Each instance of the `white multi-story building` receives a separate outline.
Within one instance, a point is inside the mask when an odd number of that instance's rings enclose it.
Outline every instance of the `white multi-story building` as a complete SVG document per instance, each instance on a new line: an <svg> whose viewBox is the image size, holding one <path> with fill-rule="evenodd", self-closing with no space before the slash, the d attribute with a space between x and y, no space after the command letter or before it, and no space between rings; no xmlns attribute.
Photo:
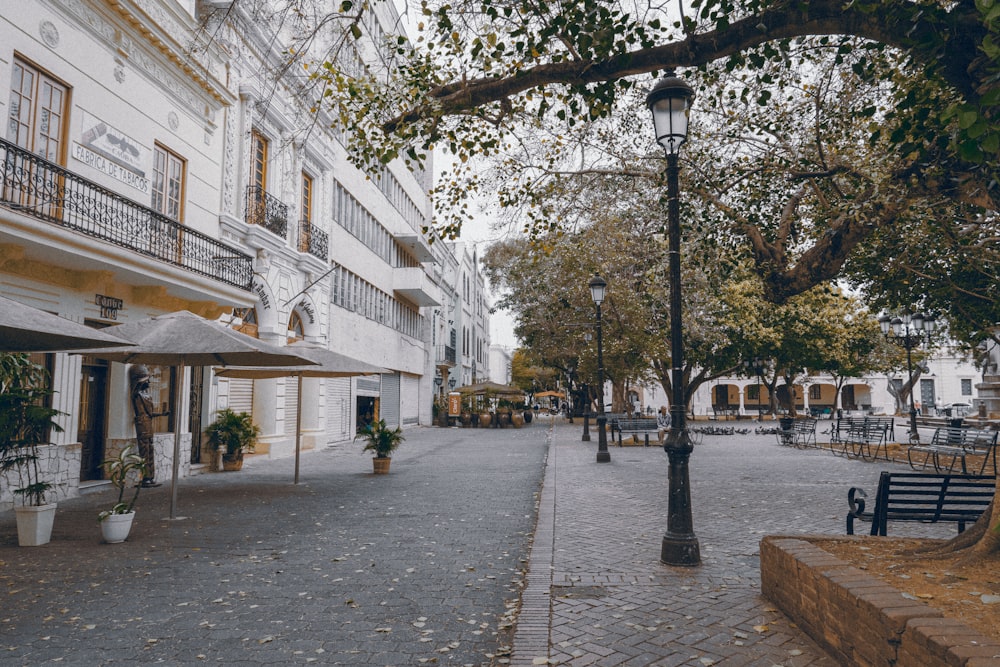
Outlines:
<svg viewBox="0 0 1000 667"><path fill-rule="evenodd" d="M501 384L510 384L512 380L512 352L507 348L498 344L494 344L489 347L490 371L490 380Z"/></svg>
<svg viewBox="0 0 1000 667"><path fill-rule="evenodd" d="M486 362L488 312L476 261L442 243L432 248L421 230L431 222L430 174L396 160L371 178L349 165L341 137L327 118L314 116L297 72L283 68L284 48L259 3L182 0L38 0L27 4L0 0L0 81L10 86L0 105L7 122L0 145L0 294L98 328L183 309L218 320L276 344L301 338L387 370L384 374L344 379L304 379L301 398L294 379L238 380L215 377L211 369L150 368L156 403L167 404L180 391L187 410L157 420L158 459L168 464L175 429L183 434L182 474L203 460L201 432L222 406L251 412L262 431L258 452L275 457L292 453L300 397L304 447L352 440L359 421L376 416L397 425L429 424L436 372L452 363L460 377L472 376L474 361ZM79 486L99 479L104 451L114 443L134 438L125 367L85 355L38 355L50 367L62 431L52 435L61 495L75 495ZM390 3L380 3L361 23L362 38L340 57L377 67L384 25L398 31L399 19ZM437 349L460 344L461 356L441 361ZM450 339L451 330L472 332L468 341Z"/></svg>

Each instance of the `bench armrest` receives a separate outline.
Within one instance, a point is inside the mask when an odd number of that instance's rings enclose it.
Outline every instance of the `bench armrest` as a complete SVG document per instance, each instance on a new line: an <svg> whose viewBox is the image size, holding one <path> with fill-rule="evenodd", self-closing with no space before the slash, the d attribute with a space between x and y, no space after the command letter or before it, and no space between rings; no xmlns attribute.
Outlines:
<svg viewBox="0 0 1000 667"><path fill-rule="evenodd" d="M854 535L854 523L855 519L869 521L873 519L873 513L865 513L867 493L859 487L853 487L849 489L848 495L849 511L846 518L847 526L847 535Z"/></svg>

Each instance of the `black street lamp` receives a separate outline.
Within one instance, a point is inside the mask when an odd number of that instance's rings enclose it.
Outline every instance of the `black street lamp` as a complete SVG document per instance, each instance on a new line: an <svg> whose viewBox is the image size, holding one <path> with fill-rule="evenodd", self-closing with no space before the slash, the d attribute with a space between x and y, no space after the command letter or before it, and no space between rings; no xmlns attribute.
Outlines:
<svg viewBox="0 0 1000 667"><path fill-rule="evenodd" d="M652 113L657 142L665 149L667 163L668 199L668 263L670 281L671 379L671 427L664 445L669 461L669 488L667 529L662 541L660 562L670 565L693 566L701 564L699 544L693 530L693 525L688 464L693 445L686 427L686 389L683 376L682 303L680 255L679 183L679 151L687 136L688 116L694 94L693 89L671 71L653 87L646 99L646 105Z"/></svg>
<svg viewBox="0 0 1000 667"><path fill-rule="evenodd" d="M610 453L607 448L606 425L606 419L604 403L604 374L602 340L602 319L601 306L605 298L607 282L597 274L588 282L592 297L596 307L596 325L598 360L598 414L596 420L598 432L598 450L596 458L597 463L610 462Z"/></svg>
<svg viewBox="0 0 1000 667"><path fill-rule="evenodd" d="M581 387L581 395L585 396L587 400L583 410L584 425L582 437L581 441L586 442L591 442L591 437L589 427L589 423L591 404L592 402L589 395L590 389L589 385L585 384ZM589 344L590 340L592 339L590 333L584 333L584 340Z"/></svg>
<svg viewBox="0 0 1000 667"><path fill-rule="evenodd" d="M908 382L912 377L912 350L929 341L936 326L936 319L932 316L919 313L912 315L908 312L899 317L894 317L884 314L878 319L882 333L887 339L903 347L906 351ZM917 428L917 413L914 400L915 385L909 389L910 443L919 443L919 436Z"/></svg>

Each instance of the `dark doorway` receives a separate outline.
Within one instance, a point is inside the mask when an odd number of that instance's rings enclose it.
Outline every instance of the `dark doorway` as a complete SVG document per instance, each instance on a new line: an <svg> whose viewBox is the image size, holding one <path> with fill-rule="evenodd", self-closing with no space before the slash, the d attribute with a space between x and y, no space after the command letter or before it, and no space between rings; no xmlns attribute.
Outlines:
<svg viewBox="0 0 1000 667"><path fill-rule="evenodd" d="M203 394L204 386L204 367L192 367L191 372L191 377L189 399L189 431L191 435L191 450L190 463L195 464L201 463L202 427Z"/></svg>
<svg viewBox="0 0 1000 667"><path fill-rule="evenodd" d="M367 396L357 396L357 402L356 425L358 431L379 418L378 411L377 397Z"/></svg>
<svg viewBox="0 0 1000 667"><path fill-rule="evenodd" d="M82 446L80 480L85 481L102 479L101 465L104 455L105 421L107 402L107 385L108 363L85 355L82 362L78 437Z"/></svg>

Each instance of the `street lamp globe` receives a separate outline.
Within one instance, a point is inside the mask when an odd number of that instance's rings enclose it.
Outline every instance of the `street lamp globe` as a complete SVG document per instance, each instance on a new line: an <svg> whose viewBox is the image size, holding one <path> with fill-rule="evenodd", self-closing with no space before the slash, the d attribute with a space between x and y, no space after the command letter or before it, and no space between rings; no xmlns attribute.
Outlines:
<svg viewBox="0 0 1000 667"><path fill-rule="evenodd" d="M674 71L669 71L665 77L659 81L647 95L646 104L652 114L656 139L668 155L677 155L687 135L689 110L694 96L694 91L686 82L675 76Z"/></svg>
<svg viewBox="0 0 1000 667"><path fill-rule="evenodd" d="M601 306L605 298L607 283L600 275L595 274L593 278L589 282L589 286L593 301L596 306Z"/></svg>
<svg viewBox="0 0 1000 667"><path fill-rule="evenodd" d="M894 334L898 337L904 336L906 332L906 325L901 317L893 317L890 324L892 330Z"/></svg>

